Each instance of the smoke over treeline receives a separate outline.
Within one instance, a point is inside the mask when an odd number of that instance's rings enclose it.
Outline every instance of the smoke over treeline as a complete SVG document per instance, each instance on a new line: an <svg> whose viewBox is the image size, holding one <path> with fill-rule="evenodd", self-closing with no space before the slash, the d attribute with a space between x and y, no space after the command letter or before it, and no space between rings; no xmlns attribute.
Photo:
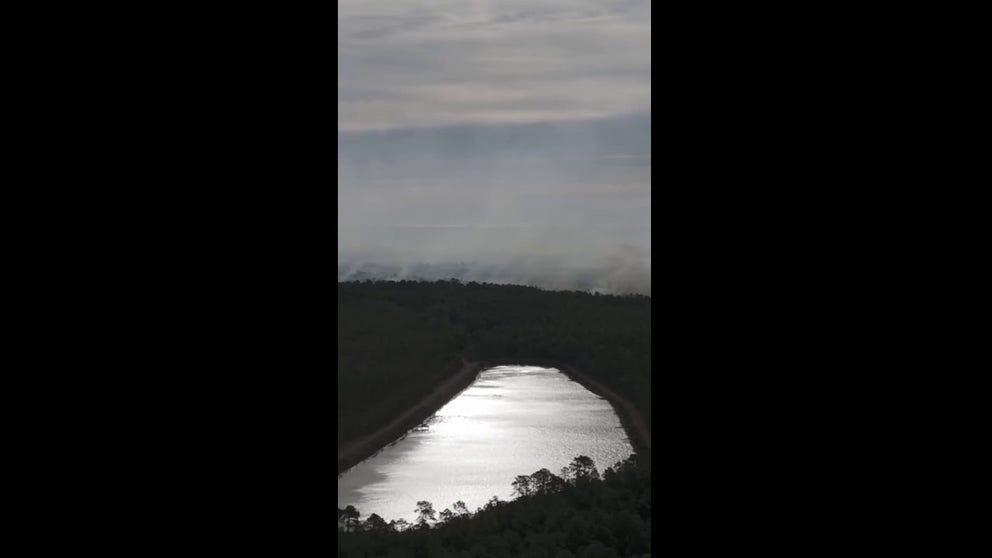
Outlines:
<svg viewBox="0 0 992 558"><path fill-rule="evenodd" d="M561 267L538 261L529 263L489 264L476 262L416 263L404 265L379 264L371 261L343 262L338 263L338 281L385 280L437 280L454 279L465 282L526 285L551 290L574 290L613 294L651 294L650 269L643 259L632 253L630 259L625 261L618 258L599 267Z"/></svg>
<svg viewBox="0 0 992 558"><path fill-rule="evenodd" d="M439 2L426 13L421 5L393 0L375 2L339 2L338 254L339 280L357 277L398 278L455 278L480 282L515 283L555 289L650 293L651 108L650 103L650 3L636 0L616 2L497 1L484 3Z"/></svg>
<svg viewBox="0 0 992 558"><path fill-rule="evenodd" d="M484 282L525 284L545 288L650 294L650 115L572 123L498 127L484 126L377 133L339 134L339 280L363 275L382 278L454 278Z"/></svg>

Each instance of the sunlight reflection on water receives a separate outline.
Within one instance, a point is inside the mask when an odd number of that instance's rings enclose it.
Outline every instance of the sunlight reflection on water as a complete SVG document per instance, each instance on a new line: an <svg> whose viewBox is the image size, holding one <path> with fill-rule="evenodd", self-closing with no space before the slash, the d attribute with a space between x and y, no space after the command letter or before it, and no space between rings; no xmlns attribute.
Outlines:
<svg viewBox="0 0 992 558"><path fill-rule="evenodd" d="M450 401L426 422L427 429L410 431L406 437L338 477L338 508L353 505L361 512L363 520L374 512L388 521L401 518L412 522L417 518L414 509L418 500L431 501L437 513L461 499L472 512L494 495L504 500L511 499L511 483L516 476L547 468L556 474L578 454L590 456L601 471L632 454L632 448L616 414L609 403L554 369L517 365L496 367L483 371L472 385Z"/></svg>

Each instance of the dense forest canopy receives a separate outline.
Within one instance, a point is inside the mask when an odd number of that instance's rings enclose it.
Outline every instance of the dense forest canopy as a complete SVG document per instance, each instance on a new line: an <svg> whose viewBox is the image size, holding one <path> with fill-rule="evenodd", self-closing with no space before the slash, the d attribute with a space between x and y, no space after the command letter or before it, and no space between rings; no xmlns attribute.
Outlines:
<svg viewBox="0 0 992 558"><path fill-rule="evenodd" d="M651 297L636 295L612 296L570 291L546 291L530 287L455 282L368 281L338 283L338 447L388 423L399 409L415 404L433 389L433 385L457 372L463 358L474 362L531 364L556 363L572 366L631 401L648 422L651 415L650 319Z"/></svg>

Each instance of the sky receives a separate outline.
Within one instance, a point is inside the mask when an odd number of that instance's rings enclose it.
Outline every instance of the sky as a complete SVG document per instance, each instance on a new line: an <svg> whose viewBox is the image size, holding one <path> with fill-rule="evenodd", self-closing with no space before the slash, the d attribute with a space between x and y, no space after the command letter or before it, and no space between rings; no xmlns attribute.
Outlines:
<svg viewBox="0 0 992 558"><path fill-rule="evenodd" d="M426 264L460 263L462 279L530 284L550 288L570 288L650 294L651 107L650 102L650 1L496 1L338 0L338 249L339 279L374 265L392 266L403 277Z"/></svg>

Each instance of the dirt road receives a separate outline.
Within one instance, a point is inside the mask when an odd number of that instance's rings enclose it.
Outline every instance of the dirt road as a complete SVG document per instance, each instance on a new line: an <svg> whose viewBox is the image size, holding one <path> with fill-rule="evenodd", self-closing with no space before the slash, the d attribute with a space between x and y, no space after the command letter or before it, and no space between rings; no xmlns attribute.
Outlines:
<svg viewBox="0 0 992 558"><path fill-rule="evenodd" d="M573 367L566 365L560 368L567 375L594 393L603 397L611 403L617 412L625 428L632 439L632 444L640 454L645 450L650 454L651 448L651 431L649 423L632 403L598 382L582 374Z"/></svg>
<svg viewBox="0 0 992 558"><path fill-rule="evenodd" d="M407 431L423 422L474 381L480 369L479 363L462 360L463 366L458 372L435 387L433 391L414 406L403 412L388 424L369 434L343 447L338 449L338 474L371 456L381 449L403 436Z"/></svg>

